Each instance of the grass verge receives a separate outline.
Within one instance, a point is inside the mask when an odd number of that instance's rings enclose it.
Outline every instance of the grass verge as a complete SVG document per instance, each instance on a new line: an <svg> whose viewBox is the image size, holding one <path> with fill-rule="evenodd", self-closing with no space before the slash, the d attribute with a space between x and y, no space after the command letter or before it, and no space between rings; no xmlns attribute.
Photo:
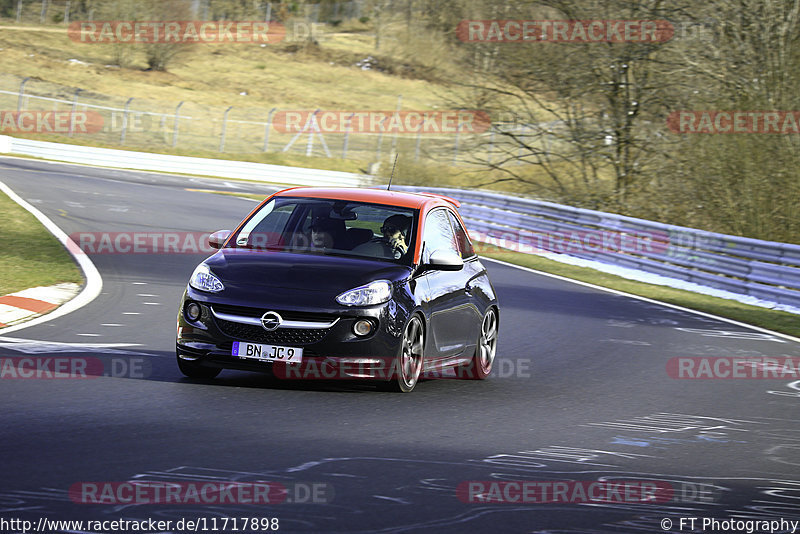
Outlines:
<svg viewBox="0 0 800 534"><path fill-rule="evenodd" d="M3 251L0 255L0 271L5 275L0 278L0 296L34 286L45 286L67 282L82 284L83 280L80 270L64 247L40 224L38 220L0 191L0 228L2 228L2 247Z"/></svg>
<svg viewBox="0 0 800 534"><path fill-rule="evenodd" d="M503 250L489 245L480 245L481 255L537 270L656 300L667 303L720 316L763 328L790 335L800 337L800 321L795 314L745 304L735 301L668 287L644 283L583 267L579 267L550 260L540 256Z"/></svg>

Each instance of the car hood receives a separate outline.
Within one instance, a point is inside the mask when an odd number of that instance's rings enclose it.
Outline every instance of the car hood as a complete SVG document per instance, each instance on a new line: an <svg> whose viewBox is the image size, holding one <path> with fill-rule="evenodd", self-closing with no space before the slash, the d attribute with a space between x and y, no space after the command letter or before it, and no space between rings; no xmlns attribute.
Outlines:
<svg viewBox="0 0 800 534"><path fill-rule="evenodd" d="M257 251L237 249L225 249L205 261L211 270L222 282L225 288L222 293L232 297L231 293L258 293L272 289L306 291L330 294L335 296L349 289L380 279L385 279L397 282L407 279L411 273L411 267L373 260L366 260L336 256L327 256L269 251Z"/></svg>

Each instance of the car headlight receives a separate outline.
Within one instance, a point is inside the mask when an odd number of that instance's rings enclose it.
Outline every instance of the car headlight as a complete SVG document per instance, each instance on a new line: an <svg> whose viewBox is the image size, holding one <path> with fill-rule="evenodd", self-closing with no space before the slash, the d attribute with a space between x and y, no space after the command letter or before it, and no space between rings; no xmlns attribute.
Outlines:
<svg viewBox="0 0 800 534"><path fill-rule="evenodd" d="M222 282L213 274L205 263L201 263L194 271L190 278L189 283L190 286L195 289L208 292L218 292L224 289Z"/></svg>
<svg viewBox="0 0 800 534"><path fill-rule="evenodd" d="M390 281L386 280L377 280L366 285L354 288L344 292L336 297L336 301L342 305L351 306L364 306L380 304L389 300L392 295L392 285Z"/></svg>

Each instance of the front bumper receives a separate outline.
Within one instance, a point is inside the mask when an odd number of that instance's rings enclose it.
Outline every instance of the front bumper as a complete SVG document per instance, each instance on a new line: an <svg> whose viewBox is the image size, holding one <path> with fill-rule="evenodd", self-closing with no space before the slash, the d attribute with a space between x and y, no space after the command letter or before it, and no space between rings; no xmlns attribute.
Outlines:
<svg viewBox="0 0 800 534"><path fill-rule="evenodd" d="M326 308L305 309L285 303L272 303L268 306L250 307L220 301L209 295L187 288L178 312L176 350L179 358L192 361L201 366L262 372L289 379L391 379L408 311L394 300L377 306L354 308L336 305ZM231 355L234 341L303 348L303 355L301 363L291 364L259 360ZM280 328L270 333L260 325L260 318L266 311L277 311L286 321ZM366 319L373 323L373 330L366 337L354 334L353 325L360 319ZM202 312L198 320L190 321L184 313L189 302L200 304Z"/></svg>

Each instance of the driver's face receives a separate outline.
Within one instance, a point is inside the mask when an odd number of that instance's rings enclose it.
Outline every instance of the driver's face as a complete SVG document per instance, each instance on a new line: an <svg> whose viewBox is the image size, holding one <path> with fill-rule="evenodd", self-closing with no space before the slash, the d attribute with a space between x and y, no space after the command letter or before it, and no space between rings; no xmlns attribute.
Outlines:
<svg viewBox="0 0 800 534"><path fill-rule="evenodd" d="M312 228L311 233L311 238L312 242L315 247L331 247L333 241L332 237L330 233L324 230L316 228Z"/></svg>
<svg viewBox="0 0 800 534"><path fill-rule="evenodd" d="M384 236L389 239L393 239L399 237L401 232L399 228L390 224L388 225L384 225L381 230L382 230Z"/></svg>

